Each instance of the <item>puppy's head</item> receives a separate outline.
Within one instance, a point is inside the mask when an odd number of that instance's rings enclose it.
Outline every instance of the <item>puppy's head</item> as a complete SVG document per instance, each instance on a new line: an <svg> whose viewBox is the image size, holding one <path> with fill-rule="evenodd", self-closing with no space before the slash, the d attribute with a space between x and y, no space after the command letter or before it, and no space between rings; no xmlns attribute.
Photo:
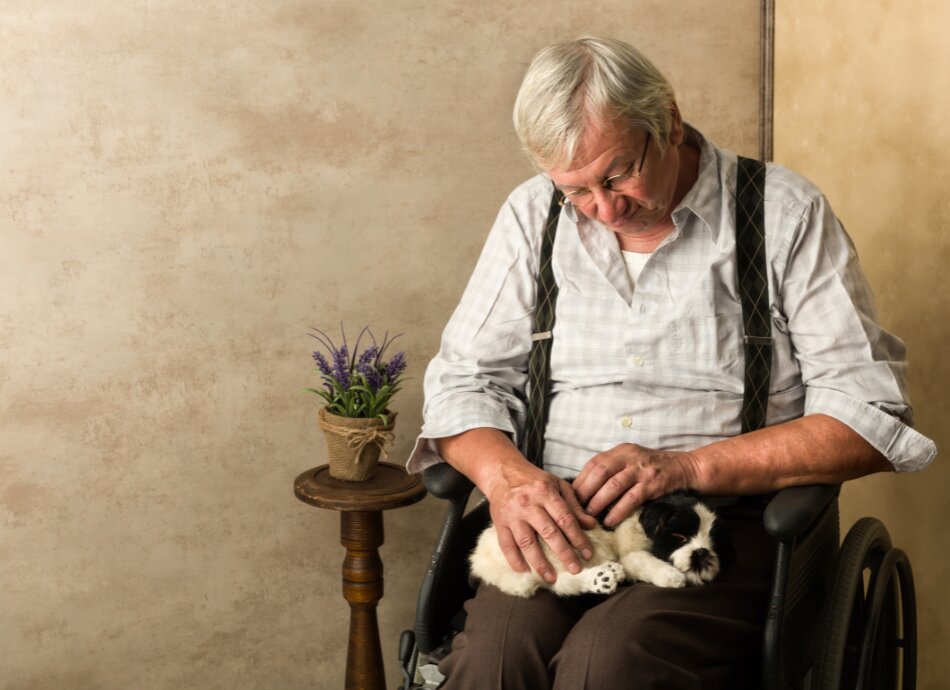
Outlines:
<svg viewBox="0 0 950 690"><path fill-rule="evenodd" d="M652 541L651 552L657 557L670 563L686 575L687 583L695 585L711 582L719 573L721 568L734 560L734 552L726 524L715 515L712 510L701 501L697 493L692 491L679 491L646 503L640 515L640 520L646 534Z"/></svg>

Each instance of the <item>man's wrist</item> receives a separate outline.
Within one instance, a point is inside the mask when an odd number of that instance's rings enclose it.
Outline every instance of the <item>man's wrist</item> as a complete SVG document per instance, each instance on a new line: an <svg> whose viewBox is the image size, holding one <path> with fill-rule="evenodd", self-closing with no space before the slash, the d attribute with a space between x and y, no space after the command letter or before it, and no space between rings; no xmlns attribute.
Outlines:
<svg viewBox="0 0 950 690"><path fill-rule="evenodd" d="M704 455L699 451L685 451L680 454L681 461L686 475L686 480L687 488L703 493L704 489L709 486L708 476L707 478L708 468Z"/></svg>
<svg viewBox="0 0 950 690"><path fill-rule="evenodd" d="M483 474L484 480L484 486L479 487L490 504L498 491L506 491L513 486L525 483L527 475L538 469L517 451L513 453L506 453L486 463L486 468Z"/></svg>
<svg viewBox="0 0 950 690"><path fill-rule="evenodd" d="M445 459L470 479L491 503L497 493L505 491L518 481L518 475L534 468L513 444L511 438L505 433L497 429L485 427L468 430L453 437L442 438L437 441Z"/></svg>

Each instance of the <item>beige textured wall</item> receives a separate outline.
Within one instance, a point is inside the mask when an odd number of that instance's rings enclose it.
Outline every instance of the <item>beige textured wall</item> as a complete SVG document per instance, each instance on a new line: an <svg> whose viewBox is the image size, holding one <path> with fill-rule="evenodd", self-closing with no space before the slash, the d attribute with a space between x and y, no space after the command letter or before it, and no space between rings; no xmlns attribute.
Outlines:
<svg viewBox="0 0 950 690"><path fill-rule="evenodd" d="M934 439L943 454L924 475L876 476L845 486L842 525L848 525L864 514L883 518L896 544L908 551L914 565L919 598L920 667L918 688L933 690L947 688L950 675L950 613L946 593L950 587L950 563L946 556L946 525L950 523L950 501L946 500L950 469L947 464L950 367L946 357L950 335L948 308L950 249L950 136L946 123L950 115L948 88L950 49L944 33L950 22L950 6L940 2L899 3L826 2L804 0L794 3L778 3L776 33L775 158L811 177L825 192L854 239L876 296L881 320L907 342L910 361L910 388L920 431Z"/></svg>
<svg viewBox="0 0 950 690"><path fill-rule="evenodd" d="M638 43L672 76L687 116L719 141L751 154L757 150L757 2L742 0L721 3L600 0L590 3L438 2L133 2L22 0L0 3L0 473L0 688L26 689L340 688L348 613L341 597L338 517L295 501L290 485L298 472L325 461L313 400L299 392L311 380L307 326L332 329L339 322L404 332L412 379L394 407L400 412L395 458L404 458L420 423L421 377L499 205L510 188L530 172L510 130L509 109L526 61L542 44L584 33L613 34ZM442 508L429 499L387 517L387 593L379 610L389 679L395 685L395 636L412 618L414 597Z"/></svg>

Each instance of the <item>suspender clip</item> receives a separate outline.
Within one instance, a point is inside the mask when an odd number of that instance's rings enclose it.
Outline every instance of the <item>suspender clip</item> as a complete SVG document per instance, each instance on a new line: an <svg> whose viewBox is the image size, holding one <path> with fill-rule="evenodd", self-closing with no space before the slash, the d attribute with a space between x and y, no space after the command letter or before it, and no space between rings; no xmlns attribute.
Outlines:
<svg viewBox="0 0 950 690"><path fill-rule="evenodd" d="M534 342L546 340L553 338L552 331L549 330L533 334L531 339L533 343Z"/></svg>

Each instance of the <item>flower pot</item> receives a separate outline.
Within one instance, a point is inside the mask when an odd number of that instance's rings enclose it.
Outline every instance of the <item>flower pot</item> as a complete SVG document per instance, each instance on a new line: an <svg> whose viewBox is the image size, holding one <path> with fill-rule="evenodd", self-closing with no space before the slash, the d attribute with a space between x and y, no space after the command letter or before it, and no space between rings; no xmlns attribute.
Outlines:
<svg viewBox="0 0 950 690"><path fill-rule="evenodd" d="M381 452L386 455L385 446L392 443L395 413L389 413L388 425L378 418L352 418L339 416L328 412L323 407L319 411L318 425L323 429L327 443L329 471L331 478L357 482L369 480L373 475Z"/></svg>

